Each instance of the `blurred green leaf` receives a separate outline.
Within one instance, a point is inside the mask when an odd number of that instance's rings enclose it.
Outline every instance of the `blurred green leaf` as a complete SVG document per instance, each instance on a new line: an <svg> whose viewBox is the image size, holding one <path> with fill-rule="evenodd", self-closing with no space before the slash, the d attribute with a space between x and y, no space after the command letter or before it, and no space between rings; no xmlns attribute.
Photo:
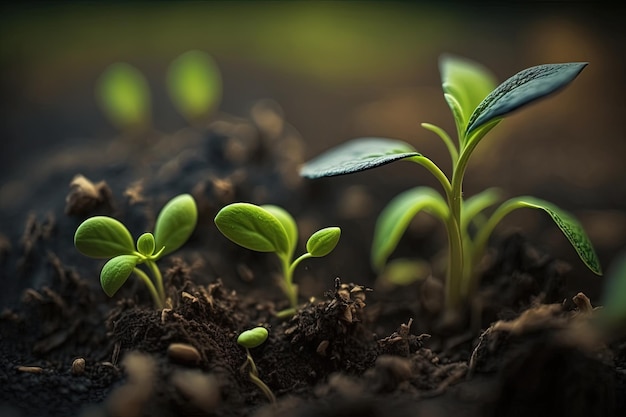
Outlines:
<svg viewBox="0 0 626 417"><path fill-rule="evenodd" d="M173 102L181 114L186 118L191 121L205 117L218 107L222 94L222 79L218 66L210 55L202 51L193 50L184 53L174 60L168 69L167 80L168 91Z"/></svg>
<svg viewBox="0 0 626 417"><path fill-rule="evenodd" d="M146 79L139 70L127 63L115 63L108 67L98 79L96 89L96 96L105 114L113 124L123 131L144 128L150 123L150 90Z"/></svg>
<svg viewBox="0 0 626 417"><path fill-rule="evenodd" d="M445 98L454 116L459 132L462 133L466 130L470 117L476 108L497 85L496 79L494 75L482 65L468 59L454 56L449 54L444 54L440 59L439 64L443 89Z"/></svg>
<svg viewBox="0 0 626 417"><path fill-rule="evenodd" d="M430 187L417 187L406 191L393 198L380 214L376 222L371 252L372 265L377 272L382 270L388 258L397 245L413 217L423 210L436 216L445 221L449 211L446 203L440 194Z"/></svg>

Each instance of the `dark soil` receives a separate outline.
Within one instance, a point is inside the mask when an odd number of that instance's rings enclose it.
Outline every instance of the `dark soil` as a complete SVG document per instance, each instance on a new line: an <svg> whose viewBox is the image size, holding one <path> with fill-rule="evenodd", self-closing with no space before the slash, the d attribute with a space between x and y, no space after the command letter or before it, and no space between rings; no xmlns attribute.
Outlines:
<svg viewBox="0 0 626 417"><path fill-rule="evenodd" d="M303 156L303 142L272 105L260 103L248 121L221 115L205 127L184 130L171 137L156 132L119 138L98 148L74 149L71 155L51 155L49 165L32 168L39 182L31 182L29 192L49 201L45 207L24 208L0 242L4 310L0 317L0 414L7 416L374 416L617 416L626 410L625 340L607 340L589 324L589 308L582 295L572 301L565 284L571 267L531 246L522 234L512 234L492 250L479 294L469 311L452 326L441 319L441 282L436 277L401 288L380 291L366 259L373 216L396 190L389 188L374 197L363 190L338 202L344 190L331 181L303 181L296 173ZM155 310L145 288L132 279L110 300L99 287L98 274L102 263L82 256L73 248L72 235L82 220L96 214L112 215L124 222L135 236L152 227L156 213L169 198L184 192L192 193L199 207L199 224L187 245L161 262L168 294L167 308ZM218 209L233 201L280 204L297 217L302 237L319 227L337 224L362 240L341 244L329 258L312 260L295 275L301 289L301 309L289 320L280 320L273 314L286 306L276 281L277 266L272 256L244 250L223 238L212 223ZM260 325L269 328L269 341L251 351L261 378L279 399L274 406L248 378L245 352L235 341L241 331ZM403 241L404 248L435 259L438 236L410 234ZM336 261L354 265L351 276L335 276ZM371 202L366 213L362 201Z"/></svg>

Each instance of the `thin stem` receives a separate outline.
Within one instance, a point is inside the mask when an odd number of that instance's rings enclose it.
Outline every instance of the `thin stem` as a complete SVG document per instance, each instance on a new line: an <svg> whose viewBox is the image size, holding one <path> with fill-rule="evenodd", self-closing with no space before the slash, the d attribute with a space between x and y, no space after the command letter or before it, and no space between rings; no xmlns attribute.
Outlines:
<svg viewBox="0 0 626 417"><path fill-rule="evenodd" d="M452 164L452 168L454 171L458 158L458 151L456 146L446 131L439 127L435 125L428 123L422 123L421 126L426 129L438 135L442 140L446 146L451 157Z"/></svg>
<svg viewBox="0 0 626 417"><path fill-rule="evenodd" d="M414 156L407 159L417 163L421 165L434 175L437 180L439 181L443 188L446 196L449 200L452 189L450 182L446 175L429 159L421 155L417 155L419 156Z"/></svg>
<svg viewBox="0 0 626 417"><path fill-rule="evenodd" d="M155 279L157 292L159 293L161 300L165 301L165 292L164 288L163 279L159 269L154 261L150 260L146 260L145 264L146 263L151 271Z"/></svg>
<svg viewBox="0 0 626 417"><path fill-rule="evenodd" d="M284 281L280 284L282 289L289 301L291 308L297 308L297 287L293 283L293 269L289 259L287 256L282 256L278 255L281 261L283 271L283 275Z"/></svg>
<svg viewBox="0 0 626 417"><path fill-rule="evenodd" d="M162 309L164 305L164 302L159 295L154 285L150 279L147 274L140 269L136 267L132 270L144 283L147 287L152 297L154 302L158 309Z"/></svg>
<svg viewBox="0 0 626 417"><path fill-rule="evenodd" d="M249 376L251 380L264 394L269 400L272 404L276 404L276 399L273 393L269 387L260 379L258 375L258 371L251 355L248 348L246 348L247 362L250 366Z"/></svg>

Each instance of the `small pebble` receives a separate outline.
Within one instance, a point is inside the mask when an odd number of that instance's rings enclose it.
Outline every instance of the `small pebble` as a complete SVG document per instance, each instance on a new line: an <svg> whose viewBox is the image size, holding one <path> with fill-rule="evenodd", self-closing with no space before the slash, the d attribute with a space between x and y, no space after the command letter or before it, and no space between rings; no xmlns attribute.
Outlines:
<svg viewBox="0 0 626 417"><path fill-rule="evenodd" d="M78 376L83 374L85 370L85 359L83 358L78 358L73 361L71 368L71 371L72 375Z"/></svg>
<svg viewBox="0 0 626 417"><path fill-rule="evenodd" d="M41 367L31 366L18 366L17 369L19 372L23 372L28 373L38 374L43 372L43 370Z"/></svg>

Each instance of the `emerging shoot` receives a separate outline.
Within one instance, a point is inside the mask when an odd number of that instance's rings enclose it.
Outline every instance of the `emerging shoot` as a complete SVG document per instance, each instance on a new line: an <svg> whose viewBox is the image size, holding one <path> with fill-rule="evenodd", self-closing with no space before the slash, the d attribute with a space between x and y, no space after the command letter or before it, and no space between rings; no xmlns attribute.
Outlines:
<svg viewBox="0 0 626 417"><path fill-rule="evenodd" d="M250 367L249 375L250 379L265 395L271 403L275 403L276 399L272 391L259 377L258 371L249 349L259 346L267 340L268 336L268 330L263 327L257 327L243 332L238 336L237 343L245 348L246 352L246 362L242 365L241 370L243 371L247 365Z"/></svg>
<svg viewBox="0 0 626 417"><path fill-rule="evenodd" d="M274 252L281 261L283 276L281 287L290 304L290 308L277 314L286 317L294 314L298 303L298 287L293 282L293 275L295 267L302 261L308 258L326 256L335 248L339 240L341 232L340 227L328 227L315 232L308 240L306 244L307 252L293 260L293 256L298 242L298 232L296 222L290 214L280 207L271 205L258 206L250 203L233 203L221 209L215 217L215 223L222 234L235 243L245 248L260 252Z"/></svg>
<svg viewBox="0 0 626 417"><path fill-rule="evenodd" d="M109 258L101 270L100 280L103 290L109 297L113 296L133 273L147 286L157 308L163 308L165 304L165 293L162 276L156 263L162 257L178 249L188 240L195 228L197 220L197 208L192 195L184 194L172 199L164 206L157 218L154 233L144 233L137 239L136 246L128 229L118 220L105 216L97 216L87 219L77 228L74 238L75 247L84 255L95 258ZM142 263L147 267L147 272L139 268Z"/></svg>

